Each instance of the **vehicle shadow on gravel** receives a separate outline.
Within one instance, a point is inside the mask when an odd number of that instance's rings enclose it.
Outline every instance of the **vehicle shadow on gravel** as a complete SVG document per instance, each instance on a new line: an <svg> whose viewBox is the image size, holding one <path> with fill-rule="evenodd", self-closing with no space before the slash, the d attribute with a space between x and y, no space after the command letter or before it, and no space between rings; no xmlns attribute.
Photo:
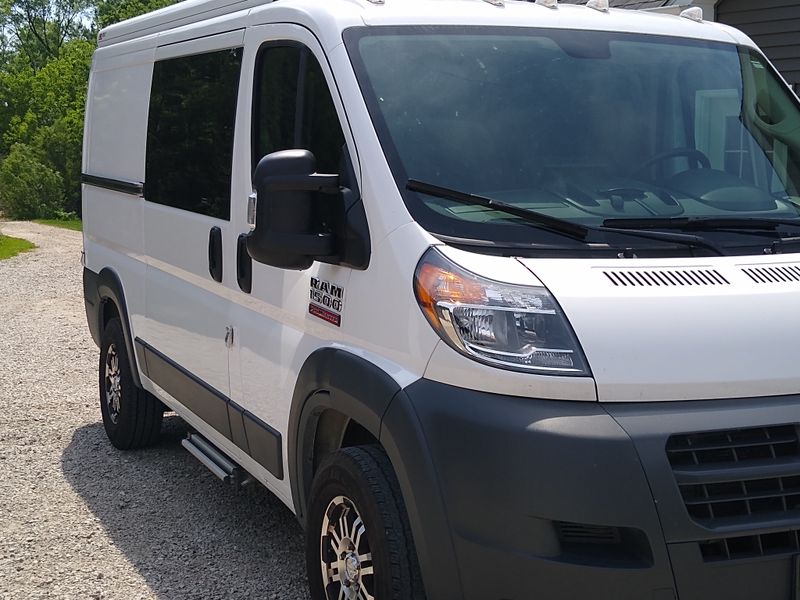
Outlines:
<svg viewBox="0 0 800 600"><path fill-rule="evenodd" d="M62 469L69 483L86 503L114 543L145 580L156 597L166 600L187 598L208 599L227 598L294 599L307 598L302 532L292 513L262 486L253 484L252 490L238 492L220 482L179 445L188 428L179 417L166 417L161 441L157 446L141 451L121 452L110 446L100 422L77 429L62 456Z"/></svg>

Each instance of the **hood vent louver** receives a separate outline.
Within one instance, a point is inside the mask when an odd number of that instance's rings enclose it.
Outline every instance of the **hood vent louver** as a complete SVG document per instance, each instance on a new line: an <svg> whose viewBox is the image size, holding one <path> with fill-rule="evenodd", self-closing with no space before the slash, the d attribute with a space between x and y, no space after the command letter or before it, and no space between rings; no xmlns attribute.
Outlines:
<svg viewBox="0 0 800 600"><path fill-rule="evenodd" d="M762 266L756 267L741 267L742 272L746 274L753 282L761 284L762 283L781 283L800 282L800 264L791 264L787 265Z"/></svg>
<svg viewBox="0 0 800 600"><path fill-rule="evenodd" d="M716 270L712 269L671 269L667 270L655 269L622 269L618 270L604 270L603 273L615 287L666 287L711 286L730 285L729 281Z"/></svg>

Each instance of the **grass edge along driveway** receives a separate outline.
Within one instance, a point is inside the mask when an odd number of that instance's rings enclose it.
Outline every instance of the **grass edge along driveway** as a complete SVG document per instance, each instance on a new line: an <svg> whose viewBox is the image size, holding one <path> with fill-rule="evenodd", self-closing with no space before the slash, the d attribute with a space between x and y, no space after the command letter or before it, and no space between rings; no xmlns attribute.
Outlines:
<svg viewBox="0 0 800 600"><path fill-rule="evenodd" d="M68 219L64 220L56 219L37 219L33 221L39 224L62 228L77 231L82 231L82 221L79 219Z"/></svg>
<svg viewBox="0 0 800 600"><path fill-rule="evenodd" d="M0 260L10 258L20 253L30 251L36 247L34 244L26 240L3 235L0 232Z"/></svg>

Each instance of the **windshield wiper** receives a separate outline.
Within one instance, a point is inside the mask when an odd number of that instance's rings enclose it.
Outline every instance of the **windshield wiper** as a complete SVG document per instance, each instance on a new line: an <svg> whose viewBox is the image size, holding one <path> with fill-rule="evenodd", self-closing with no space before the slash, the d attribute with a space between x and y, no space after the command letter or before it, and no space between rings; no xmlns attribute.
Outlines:
<svg viewBox="0 0 800 600"><path fill-rule="evenodd" d="M485 207L518 217L530 223L536 224L548 229L582 241L586 238L589 232L589 228L582 225L509 204L482 196L463 192L412 179L409 179L406 184L406 189L435 197L451 200L462 204Z"/></svg>
<svg viewBox="0 0 800 600"><path fill-rule="evenodd" d="M440 186L413 179L406 181L406 189L417 192L467 205L480 206L515 216L544 229L565 235L584 242L591 231L609 233L614 233L658 241L670 242L690 247L701 247L721 256L727 254L722 248L696 235L640 230L636 229L610 227L605 221L602 227L578 224L567 220L549 216L539 212L519 207L486 197Z"/></svg>
<svg viewBox="0 0 800 600"><path fill-rule="evenodd" d="M800 220L741 217L664 217L660 218L634 218L630 219L618 218L604 220L603 226L624 229L663 229L696 230L727 229L760 230L773 230L782 225L800 227Z"/></svg>

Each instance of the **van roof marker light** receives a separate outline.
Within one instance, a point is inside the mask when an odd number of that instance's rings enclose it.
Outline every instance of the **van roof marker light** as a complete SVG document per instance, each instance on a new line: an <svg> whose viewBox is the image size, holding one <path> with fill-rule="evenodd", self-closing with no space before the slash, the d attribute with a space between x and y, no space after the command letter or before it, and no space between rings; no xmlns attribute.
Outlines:
<svg viewBox="0 0 800 600"><path fill-rule="evenodd" d="M371 4L380 5L381 5L385 4L385 0L368 0Z"/></svg>
<svg viewBox="0 0 800 600"><path fill-rule="evenodd" d="M558 8L558 0L537 0L534 2L538 5L539 5L543 6L547 8L556 9Z"/></svg>
<svg viewBox="0 0 800 600"><path fill-rule="evenodd" d="M602 12L609 12L609 0L589 0L586 5L589 8Z"/></svg>
<svg viewBox="0 0 800 600"><path fill-rule="evenodd" d="M494 6L501 7L505 7L504 0L483 0L486 2Z"/></svg>
<svg viewBox="0 0 800 600"><path fill-rule="evenodd" d="M680 15L682 17L694 21L702 23L704 19L704 15L702 7L691 7L681 12Z"/></svg>

